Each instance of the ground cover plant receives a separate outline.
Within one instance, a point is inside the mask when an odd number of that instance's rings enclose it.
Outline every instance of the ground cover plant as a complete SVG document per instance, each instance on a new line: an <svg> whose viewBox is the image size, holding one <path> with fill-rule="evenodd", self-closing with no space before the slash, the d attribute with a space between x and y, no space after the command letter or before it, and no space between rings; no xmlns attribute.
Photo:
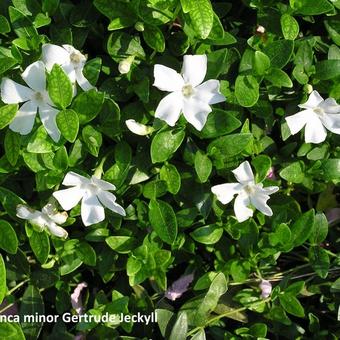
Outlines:
<svg viewBox="0 0 340 340"><path fill-rule="evenodd" d="M221 1L197 0L82 0L2 0L0 4L0 149L0 337L4 339L244 339L339 339L340 291L339 235L340 217L339 191L340 175L340 44L339 0L263 0ZM38 316L60 316L49 320Z"/></svg>

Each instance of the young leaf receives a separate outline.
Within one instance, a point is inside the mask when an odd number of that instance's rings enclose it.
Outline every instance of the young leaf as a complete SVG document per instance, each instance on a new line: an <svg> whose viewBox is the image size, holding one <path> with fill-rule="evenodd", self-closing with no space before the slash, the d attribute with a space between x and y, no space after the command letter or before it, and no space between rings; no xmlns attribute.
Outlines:
<svg viewBox="0 0 340 340"><path fill-rule="evenodd" d="M18 104L10 104L0 107L0 129L2 129L8 125L14 118L17 113L18 109Z"/></svg>
<svg viewBox="0 0 340 340"><path fill-rule="evenodd" d="M74 110L70 109L66 109L61 111L57 114L56 119L57 125L63 137L70 142L74 142L77 137L79 128L79 119L77 114Z"/></svg>

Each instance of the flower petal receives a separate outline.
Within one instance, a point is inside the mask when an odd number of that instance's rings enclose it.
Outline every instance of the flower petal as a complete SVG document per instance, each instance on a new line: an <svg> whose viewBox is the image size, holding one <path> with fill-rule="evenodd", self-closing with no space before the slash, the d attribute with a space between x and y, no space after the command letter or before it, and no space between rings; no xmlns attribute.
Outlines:
<svg viewBox="0 0 340 340"><path fill-rule="evenodd" d="M14 104L24 102L28 100L33 96L34 92L29 88L25 86L19 84L10 79L6 78L3 78L1 84L1 99L4 103L9 104Z"/></svg>
<svg viewBox="0 0 340 340"><path fill-rule="evenodd" d="M326 139L327 133L320 119L316 115L312 115L314 116L311 116L306 124L305 131L305 142L308 143L313 143L317 144L322 142Z"/></svg>
<svg viewBox="0 0 340 340"><path fill-rule="evenodd" d="M273 214L271 208L265 203L269 200L270 196L266 194L265 193L262 189L258 188L257 188L255 192L255 193L250 196L250 201L251 203L254 207L265 215L270 216Z"/></svg>
<svg viewBox="0 0 340 340"><path fill-rule="evenodd" d="M340 114L340 105L338 105L335 99L331 98L328 98L322 102L319 106L321 108L327 113L330 114Z"/></svg>
<svg viewBox="0 0 340 340"><path fill-rule="evenodd" d="M83 198L81 205L81 214L82 220L85 226L87 226L98 223L104 220L105 218L105 214L104 209L97 198L96 195L86 192Z"/></svg>
<svg viewBox="0 0 340 340"><path fill-rule="evenodd" d="M46 90L46 81L45 66L43 62L41 61L37 61L29 65L22 74L22 76L23 80L27 83L29 87L36 91L38 91L42 92Z"/></svg>
<svg viewBox="0 0 340 340"><path fill-rule="evenodd" d="M155 117L160 119L166 121L167 124L173 127L179 118L181 111L182 107L182 103L181 94L178 92L174 92L169 94L162 99L158 105L157 109L156 107Z"/></svg>
<svg viewBox="0 0 340 340"><path fill-rule="evenodd" d="M270 186L262 188L262 191L267 195L273 194L274 193L278 191L279 189L279 187L277 186Z"/></svg>
<svg viewBox="0 0 340 340"><path fill-rule="evenodd" d="M153 85L154 86L163 91L173 92L174 91L180 91L184 85L184 81L181 75L174 70L168 67L158 64L157 63L154 67L154 77L155 79Z"/></svg>
<svg viewBox="0 0 340 340"><path fill-rule="evenodd" d="M232 171L236 178L239 183L245 184L249 182L254 182L254 177L253 172L250 165L248 161L246 161L242 163L235 169L233 170Z"/></svg>
<svg viewBox="0 0 340 340"><path fill-rule="evenodd" d="M188 83L195 87L203 82L204 79L207 71L207 56L205 55L185 55L183 59L183 62L182 73L185 83Z"/></svg>
<svg viewBox="0 0 340 340"><path fill-rule="evenodd" d="M125 121L125 123L127 127L132 133L142 136L148 135L154 131L153 127L145 125L135 121L134 119L129 119Z"/></svg>
<svg viewBox="0 0 340 340"><path fill-rule="evenodd" d="M42 59L46 66L47 70L51 70L54 64L57 64L62 65L69 62L70 58L70 56L67 50L66 50L62 47L52 44L44 44L42 47Z"/></svg>
<svg viewBox="0 0 340 340"><path fill-rule="evenodd" d="M208 104L196 99L194 97L187 99L186 98L183 102L183 114L188 122L194 126L198 131L202 130L207 120L208 115L212 110L210 106Z"/></svg>
<svg viewBox="0 0 340 340"><path fill-rule="evenodd" d="M69 210L76 206L83 197L85 194L85 190L81 189L78 187L74 187L66 189L57 191L53 193L53 195L57 200L61 206L64 210Z"/></svg>
<svg viewBox="0 0 340 340"><path fill-rule="evenodd" d="M124 208L115 202L116 198L112 193L101 190L100 190L97 195L101 203L106 207L112 211L120 215L125 216L126 216L126 214Z"/></svg>
<svg viewBox="0 0 340 340"><path fill-rule="evenodd" d="M67 64L62 65L62 67L64 71L68 76L72 84L75 84L76 82L76 71L73 64L70 62L65 63ZM74 90L74 95L75 97L76 93Z"/></svg>
<svg viewBox="0 0 340 340"><path fill-rule="evenodd" d="M296 114L286 117L285 118L286 121L292 135L294 135L300 131L306 124L312 115L316 115L313 111L309 110L304 110Z"/></svg>
<svg viewBox="0 0 340 340"><path fill-rule="evenodd" d="M253 216L253 210L247 207L250 203L249 197L246 195L242 194L238 194L235 200L234 206L234 210L236 218L239 222L243 222L249 218Z"/></svg>
<svg viewBox="0 0 340 340"><path fill-rule="evenodd" d="M82 89L84 91L88 91L95 88L84 76L83 74L83 70L79 68L75 70L75 72L76 80L79 85Z"/></svg>
<svg viewBox="0 0 340 340"><path fill-rule="evenodd" d="M320 95L315 89L310 95L308 99L305 103L298 105L301 108L308 109L312 109L317 107L323 102L323 98Z"/></svg>
<svg viewBox="0 0 340 340"><path fill-rule="evenodd" d="M22 135L26 135L32 131L37 111L37 105L31 101L28 101L22 105L19 109L15 117L11 123L10 123L9 127L12 131L20 133Z"/></svg>
<svg viewBox="0 0 340 340"><path fill-rule="evenodd" d="M39 106L39 115L43 125L44 125L45 129L54 142L58 142L61 134L56 122L56 117L59 112L60 111L48 105L42 105L44 106Z"/></svg>
<svg viewBox="0 0 340 340"><path fill-rule="evenodd" d="M36 218L41 215L41 213L24 205L20 204L18 204L16 210L16 216L22 219L29 220Z"/></svg>
<svg viewBox="0 0 340 340"><path fill-rule="evenodd" d="M242 188L242 185L238 183L224 183L226 184L217 185L212 187L211 190L217 197L217 198L222 204L226 204L230 202L234 197L235 194L239 193Z"/></svg>
<svg viewBox="0 0 340 340"><path fill-rule="evenodd" d="M68 186L76 186L89 184L91 183L90 179L87 178L72 171L71 171L67 173L62 183L63 185Z"/></svg>
<svg viewBox="0 0 340 340"><path fill-rule="evenodd" d="M57 225L56 223L52 222L47 225L47 228L52 235L62 238L67 238L68 234L66 230L63 228Z"/></svg>
<svg viewBox="0 0 340 340"><path fill-rule="evenodd" d="M103 190L114 190L117 188L112 183L105 181L94 176L92 176L91 179L95 185L99 188Z"/></svg>
<svg viewBox="0 0 340 340"><path fill-rule="evenodd" d="M220 89L220 84L218 80L213 80L213 79L205 82L195 88L196 92L195 97L197 97L202 101L208 104L214 104L225 101L226 99L220 92L219 87Z"/></svg>

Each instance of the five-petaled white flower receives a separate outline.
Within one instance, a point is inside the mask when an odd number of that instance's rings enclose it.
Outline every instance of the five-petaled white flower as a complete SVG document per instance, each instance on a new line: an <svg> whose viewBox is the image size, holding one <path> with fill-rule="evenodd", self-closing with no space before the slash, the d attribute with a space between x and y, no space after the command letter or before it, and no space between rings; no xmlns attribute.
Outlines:
<svg viewBox="0 0 340 340"><path fill-rule="evenodd" d="M323 142L326 138L327 134L326 129L336 134L340 134L340 105L332 98L323 99L318 92L314 90L310 95L307 102L298 106L304 110L291 116L285 118L291 133L293 135L299 132L305 126L305 142L308 143L316 143L315 144Z"/></svg>
<svg viewBox="0 0 340 340"><path fill-rule="evenodd" d="M245 161L238 167L232 171L237 179L238 183L227 183L211 187L212 192L216 195L218 200L223 204L227 204L237 195L234 205L234 210L237 221L242 222L253 216L253 210L249 208L250 204L267 216L272 216L272 209L267 205L267 201L270 197L268 196L278 191L279 187L275 186L271 186L263 188L263 183L255 183L253 172L248 161Z"/></svg>
<svg viewBox="0 0 340 340"><path fill-rule="evenodd" d="M74 186L71 188L57 191L52 194L58 201L64 210L69 210L76 206L81 199L81 215L84 225L87 226L98 223L104 220L105 218L104 206L109 209L118 214L125 216L125 209L116 203L116 197L107 190L115 190L115 186L108 182L93 176L89 179L74 172L68 172L63 181L62 184L66 186Z"/></svg>
<svg viewBox="0 0 340 340"><path fill-rule="evenodd" d="M55 211L54 206L50 203L49 203L43 207L41 212L30 208L24 205L20 204L17 207L17 217L27 220L32 224L38 227L42 230L47 230L53 235L63 238L67 238L68 234L66 230L58 225L66 222L68 216L66 212L59 212Z"/></svg>
<svg viewBox="0 0 340 340"><path fill-rule="evenodd" d="M225 101L225 97L219 92L219 81L212 79L202 83L205 77L207 69L207 59L206 55L185 55L181 75L174 70L165 66L158 64L154 65L154 74L155 80L153 85L163 91L172 92L160 101L155 113L155 117L165 121L169 126L174 126L182 112L187 121L200 131L205 125L208 115L212 110L209 105Z"/></svg>
<svg viewBox="0 0 340 340"><path fill-rule="evenodd" d="M51 106L53 105L46 89L46 76L44 63L41 61L37 61L27 67L21 76L29 87L21 85L8 78L3 78L1 84L1 98L4 103L11 104L24 103L19 109L15 117L9 126L11 130L19 133L22 135L26 135L32 131L37 111L39 111L40 118L46 130L52 139L57 142L60 138L60 132L56 123L56 116L59 111Z"/></svg>
<svg viewBox="0 0 340 340"><path fill-rule="evenodd" d="M94 88L84 76L83 73L83 69L86 62L86 58L81 52L70 45L62 45L62 47L56 45L50 44L44 44L42 47L42 59L45 64L48 71L52 69L53 65L56 64L60 65L69 77L72 83L77 82L81 88L85 91L87 91Z"/></svg>

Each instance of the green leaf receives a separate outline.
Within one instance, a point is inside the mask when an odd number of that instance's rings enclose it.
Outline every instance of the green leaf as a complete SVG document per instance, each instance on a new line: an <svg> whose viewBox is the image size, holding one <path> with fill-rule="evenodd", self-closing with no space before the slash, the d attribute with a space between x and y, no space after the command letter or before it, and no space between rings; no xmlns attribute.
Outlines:
<svg viewBox="0 0 340 340"><path fill-rule="evenodd" d="M181 178L179 173L177 169L174 165L170 164L164 164L161 169L160 172L160 179L166 182L167 184L167 188L169 192L175 195L179 192L181 185Z"/></svg>
<svg viewBox="0 0 340 340"><path fill-rule="evenodd" d="M294 223L291 227L291 231L293 243L294 247L297 247L303 244L309 237L313 230L314 226L314 210L312 209L307 212L301 215Z"/></svg>
<svg viewBox="0 0 340 340"><path fill-rule="evenodd" d="M9 57L2 57L4 58L0 58L0 75L13 68L13 66L17 64L18 63L17 60L14 59ZM15 104L10 104L13 105L17 105ZM0 24L1 26L1 22Z"/></svg>
<svg viewBox="0 0 340 340"><path fill-rule="evenodd" d="M201 183L205 183L208 179L211 173L212 169L212 163L208 156L200 151L197 151L195 155L194 164L196 173Z"/></svg>
<svg viewBox="0 0 340 340"><path fill-rule="evenodd" d="M281 87L286 87L290 88L293 87L293 84L289 76L283 71L277 68L273 68L265 75L265 79L271 82L274 86Z"/></svg>
<svg viewBox="0 0 340 340"><path fill-rule="evenodd" d="M304 317L304 310L298 299L294 296L290 294L281 294L283 295L279 295L280 304L286 312L293 315L297 317Z"/></svg>
<svg viewBox="0 0 340 340"><path fill-rule="evenodd" d="M339 76L340 74L340 60L322 60L324 61L317 62L315 66L316 68L316 72L315 77L321 80L327 80L332 79Z"/></svg>
<svg viewBox="0 0 340 340"><path fill-rule="evenodd" d="M208 146L208 153L213 157L218 152L223 158L227 159L235 156L241 153L249 145L253 138L252 134L248 133L241 133L239 134L233 134L226 136L221 137L211 142Z"/></svg>
<svg viewBox="0 0 340 340"><path fill-rule="evenodd" d="M285 39L288 40L295 40L297 37L299 33L299 25L297 21L294 17L287 13L286 13L282 15L280 20L282 32Z"/></svg>
<svg viewBox="0 0 340 340"><path fill-rule="evenodd" d="M255 51L254 58L254 68L257 74L260 75L264 75L266 72L270 67L270 60L268 56L264 53L260 51Z"/></svg>
<svg viewBox="0 0 340 340"><path fill-rule="evenodd" d="M50 251L50 243L49 238L46 232L45 231L39 232L37 232L33 230L29 240L30 245L33 252L41 264L43 264L47 261Z"/></svg>
<svg viewBox="0 0 340 340"><path fill-rule="evenodd" d="M4 261L2 256L0 253L0 304L2 303L7 292L6 279L6 269Z"/></svg>
<svg viewBox="0 0 340 340"><path fill-rule="evenodd" d="M65 146L61 146L56 152L53 159L53 164L55 168L59 170L64 171L68 168L68 156L67 151Z"/></svg>
<svg viewBox="0 0 340 340"><path fill-rule="evenodd" d="M185 132L182 130L168 130L166 131L162 131L156 134L153 139L151 143L151 158L153 163L162 162L168 160L173 153L179 148L185 136Z"/></svg>
<svg viewBox="0 0 340 340"><path fill-rule="evenodd" d="M328 274L330 263L329 255L328 254L326 250L318 246L311 246L309 249L308 253L309 261L312 267L317 274L322 278L326 278Z"/></svg>
<svg viewBox="0 0 340 340"><path fill-rule="evenodd" d="M194 133L201 138L215 138L220 136L225 135L235 130L241 126L240 120L234 117L233 112L218 109L214 109L209 115L206 123L203 129L199 132L194 129Z"/></svg>
<svg viewBox="0 0 340 340"><path fill-rule="evenodd" d="M17 113L18 109L18 104L10 104L0 107L0 129L2 129L11 123Z"/></svg>
<svg viewBox="0 0 340 340"><path fill-rule="evenodd" d="M111 249L112 249L122 254L130 253L138 244L137 239L133 237L127 236L111 236L107 238L106 237L105 241Z"/></svg>
<svg viewBox="0 0 340 340"><path fill-rule="evenodd" d="M0 32L1 34L8 33L11 31L10 25L6 17L2 15L0 15Z"/></svg>
<svg viewBox="0 0 340 340"><path fill-rule="evenodd" d="M90 125L88 125L83 128L82 132L82 136L85 143L89 151L92 155L97 157L99 153L100 148L102 144L102 134L95 129Z"/></svg>
<svg viewBox="0 0 340 340"><path fill-rule="evenodd" d="M25 340L25 337L23 333L19 324L12 322L1 322L0 325L0 337L1 339L12 340Z"/></svg>
<svg viewBox="0 0 340 340"><path fill-rule="evenodd" d="M44 302L40 293L38 289L32 285L29 285L25 291L20 305L20 312L19 310L21 320L24 320L24 315L30 315L35 316L44 315L45 310L44 306ZM44 322L39 322L36 320L28 322L21 321L21 326L27 340L32 340L38 338L42 327Z"/></svg>
<svg viewBox="0 0 340 340"><path fill-rule="evenodd" d="M173 244L176 239L177 233L177 223L176 216L171 206L167 203L163 201L159 200L151 200L149 204L149 218L151 225L159 237L165 242L169 244Z"/></svg>
<svg viewBox="0 0 340 340"><path fill-rule="evenodd" d="M256 157L251 162L254 167L256 171L256 176L255 174L256 182L258 183L263 181L266 177L271 168L271 158L265 155L260 155Z"/></svg>
<svg viewBox="0 0 340 340"><path fill-rule="evenodd" d="M78 243L75 249L76 253L80 259L85 264L91 266L95 266L96 264L96 260L97 258L95 250L86 242L84 241L82 241Z"/></svg>
<svg viewBox="0 0 340 340"><path fill-rule="evenodd" d="M6 132L4 141L4 145L6 157L10 164L14 167L16 164L18 160L20 154L21 138L20 134L13 132L12 130L8 129Z"/></svg>
<svg viewBox="0 0 340 340"><path fill-rule="evenodd" d="M181 4L184 5L184 9L188 12L194 29L201 39L205 39L208 37L212 29L214 20L214 14L210 0L181 0Z"/></svg>
<svg viewBox="0 0 340 340"><path fill-rule="evenodd" d="M322 162L323 177L325 181L340 181L340 159L329 159Z"/></svg>
<svg viewBox="0 0 340 340"><path fill-rule="evenodd" d="M59 112L56 117L56 122L59 129L63 137L68 141L73 143L76 139L78 134L79 126L79 119L77 114L74 110L70 109L66 109Z"/></svg>
<svg viewBox="0 0 340 340"><path fill-rule="evenodd" d="M236 79L235 88L235 95L240 105L244 107L249 107L254 106L257 102L259 98L259 85L256 79L256 78L251 75L239 75Z"/></svg>
<svg viewBox="0 0 340 340"><path fill-rule="evenodd" d="M40 126L34 133L31 137L27 146L27 151L33 153L48 153L52 151L53 149L54 144L52 140L47 133L44 127Z"/></svg>
<svg viewBox="0 0 340 340"><path fill-rule="evenodd" d="M300 0L298 1L294 1L294 5L292 6L296 11L298 14L307 15L318 15L332 11L335 8L326 0Z"/></svg>
<svg viewBox="0 0 340 340"><path fill-rule="evenodd" d="M71 104L72 99L73 95L73 88L70 80L62 68L62 67L55 63L53 67L47 78L48 80L48 92L51 99L56 106L62 109L64 109Z"/></svg>
<svg viewBox="0 0 340 340"><path fill-rule="evenodd" d="M167 183L163 180L155 180L149 182L144 185L143 192L144 197L151 199L155 199L164 195L167 191Z"/></svg>
<svg viewBox="0 0 340 340"><path fill-rule="evenodd" d="M218 273L214 278L209 288L209 289L202 302L199 306L196 313L195 312L194 321L195 325L199 326L203 326L207 323L209 313L215 309L218 303L219 299L227 290L227 281L223 273Z"/></svg>
<svg viewBox="0 0 340 340"><path fill-rule="evenodd" d="M299 183L303 182L305 176L304 173L304 169L303 165L300 161L296 161L281 170L279 174L284 179L289 182L295 183Z"/></svg>
<svg viewBox="0 0 340 340"><path fill-rule="evenodd" d="M18 241L17 236L11 224L4 220L0 220L0 248L11 254L16 254L18 247Z"/></svg>
<svg viewBox="0 0 340 340"><path fill-rule="evenodd" d="M169 337L169 340L185 340L187 339L188 325L188 320L187 315L185 311L181 311L183 312L180 312L178 317L172 329L171 333Z"/></svg>
<svg viewBox="0 0 340 340"><path fill-rule="evenodd" d="M145 28L143 32L143 37L146 43L153 49L158 52L164 52L165 48L165 39L163 34L161 30L156 26L145 25Z"/></svg>
<svg viewBox="0 0 340 340"><path fill-rule="evenodd" d="M309 238L309 241L314 245L320 244L322 242L326 239L328 232L328 222L326 216L322 213L318 213L315 215L314 226L314 227L311 234Z"/></svg>
<svg viewBox="0 0 340 340"><path fill-rule="evenodd" d="M207 245L214 244L218 242L222 236L223 232L223 228L212 224L212 225L203 226L196 229L192 232L190 234L191 237L196 241L200 243L207 244Z"/></svg>
<svg viewBox="0 0 340 340"><path fill-rule="evenodd" d="M281 69L289 62L294 50L294 42L290 40L277 40L267 45L265 49L264 48L264 53L270 58L271 64L272 67Z"/></svg>
<svg viewBox="0 0 340 340"><path fill-rule="evenodd" d="M82 93L77 96L74 101L72 105L72 109L78 114L80 124L84 124L89 122L97 116L101 109L104 102L104 93L96 91L94 88L90 90Z"/></svg>

